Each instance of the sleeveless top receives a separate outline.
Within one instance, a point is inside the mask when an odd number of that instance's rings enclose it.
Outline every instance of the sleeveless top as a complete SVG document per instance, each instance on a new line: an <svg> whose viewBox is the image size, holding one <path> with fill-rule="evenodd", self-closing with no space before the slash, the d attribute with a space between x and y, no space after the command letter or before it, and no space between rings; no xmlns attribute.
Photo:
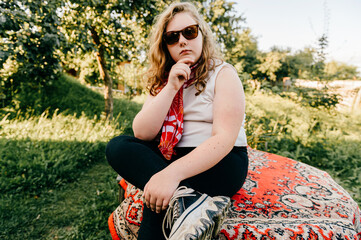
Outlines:
<svg viewBox="0 0 361 240"><path fill-rule="evenodd" d="M175 147L196 147L212 136L213 116L213 104L215 89L215 84L218 73L225 66L231 66L234 70L233 66L223 61L220 65L216 66L214 70L210 72L207 80L206 87L202 93L195 97L197 91L194 84L184 89L183 94L184 117L183 130L183 134L179 142ZM243 122L234 146L247 146L247 141L244 126L245 116L244 114Z"/></svg>

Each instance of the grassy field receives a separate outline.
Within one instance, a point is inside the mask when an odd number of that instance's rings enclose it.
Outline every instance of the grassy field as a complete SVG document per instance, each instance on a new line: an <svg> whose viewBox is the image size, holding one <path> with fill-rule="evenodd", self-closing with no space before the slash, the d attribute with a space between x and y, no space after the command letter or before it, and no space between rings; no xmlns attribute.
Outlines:
<svg viewBox="0 0 361 240"><path fill-rule="evenodd" d="M115 180L116 174L107 164L104 153L106 143L113 137L120 134L132 134L131 127L132 120L141 106L141 100L131 101L116 95L114 106L116 119L110 123L105 122L101 112L104 105L102 95L81 85L75 80L68 77L63 77L52 106L49 110L40 115L5 111L1 113L0 124L0 239L110 239L107 223L108 217L117 206L118 187ZM342 186L347 189L360 206L361 200L361 151L359 147L361 142L361 115L357 113L347 113L321 107L316 108L309 106L303 101L270 92L257 92L247 91L247 117L246 126L249 143L251 147L275 153L301 161L327 171Z"/></svg>

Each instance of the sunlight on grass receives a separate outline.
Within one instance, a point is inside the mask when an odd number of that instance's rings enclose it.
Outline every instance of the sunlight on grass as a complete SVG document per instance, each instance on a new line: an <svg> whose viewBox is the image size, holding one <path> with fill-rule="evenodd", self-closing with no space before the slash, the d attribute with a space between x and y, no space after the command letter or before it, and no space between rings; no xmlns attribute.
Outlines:
<svg viewBox="0 0 361 240"><path fill-rule="evenodd" d="M47 112L45 112L39 116L33 116L28 118L20 117L13 119L8 119L5 117L0 121L1 131L1 136L10 139L27 139L27 138L35 140L55 140L80 141L93 142L101 140L102 141L107 141L111 137L119 134L124 131L124 127L118 128L117 119L111 123L106 123L104 120L98 119L96 115L92 120L83 114L79 117L72 115L59 114L56 110L53 115L49 116Z"/></svg>

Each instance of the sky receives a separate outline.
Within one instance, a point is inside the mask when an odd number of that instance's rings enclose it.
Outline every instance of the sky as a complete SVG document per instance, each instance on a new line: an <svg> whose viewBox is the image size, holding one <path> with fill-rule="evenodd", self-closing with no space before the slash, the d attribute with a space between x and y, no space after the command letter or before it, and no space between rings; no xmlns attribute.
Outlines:
<svg viewBox="0 0 361 240"><path fill-rule="evenodd" d="M294 51L301 50L308 46L317 47L317 39L326 33L328 37L329 44L326 50L326 61L334 60L357 66L360 73L361 71L361 0L235 0L237 12L246 18L245 26L249 27L252 33L257 39L259 49L267 51L273 46L278 46L284 48L289 47Z"/></svg>

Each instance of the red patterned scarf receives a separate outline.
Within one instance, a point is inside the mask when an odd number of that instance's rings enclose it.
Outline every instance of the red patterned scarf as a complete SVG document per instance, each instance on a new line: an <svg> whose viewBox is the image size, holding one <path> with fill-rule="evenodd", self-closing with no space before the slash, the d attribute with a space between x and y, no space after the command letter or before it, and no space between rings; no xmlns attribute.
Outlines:
<svg viewBox="0 0 361 240"><path fill-rule="evenodd" d="M190 67L191 71L190 77L183 85L179 90L175 96L172 103L168 113L163 124L161 137L160 142L158 146L160 150L166 159L170 160L174 152L174 148L176 144L180 141L183 131L183 89L193 84L195 80L195 70L198 65L198 63Z"/></svg>

